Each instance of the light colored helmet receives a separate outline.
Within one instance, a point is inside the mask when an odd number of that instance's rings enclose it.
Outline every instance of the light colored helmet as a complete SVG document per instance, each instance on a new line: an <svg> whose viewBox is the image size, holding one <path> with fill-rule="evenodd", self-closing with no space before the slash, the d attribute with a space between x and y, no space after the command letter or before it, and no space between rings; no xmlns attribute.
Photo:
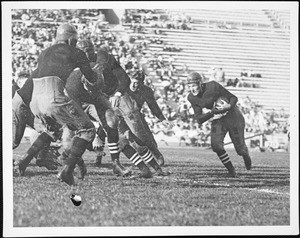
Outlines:
<svg viewBox="0 0 300 238"><path fill-rule="evenodd" d="M65 24L60 25L57 30L56 35L56 41L67 41L72 42L70 41L76 40L76 42L78 38L78 34L76 28L72 25L68 23L63 23Z"/></svg>
<svg viewBox="0 0 300 238"><path fill-rule="evenodd" d="M203 78L202 77L198 72L192 72L188 75L187 79L187 83L189 84L198 83L202 83Z"/></svg>

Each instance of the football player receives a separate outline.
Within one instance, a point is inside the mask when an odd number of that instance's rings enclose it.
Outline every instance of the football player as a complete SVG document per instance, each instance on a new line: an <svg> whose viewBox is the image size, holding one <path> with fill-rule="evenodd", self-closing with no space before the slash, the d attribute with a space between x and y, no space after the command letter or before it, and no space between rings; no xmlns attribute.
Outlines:
<svg viewBox="0 0 300 238"><path fill-rule="evenodd" d="M112 55L108 54L107 51L101 48L97 54L97 59L96 63L102 68L103 77L103 81L100 83L102 91L102 101L105 101L109 99L114 102L118 101L121 96L128 90L130 80L125 72ZM77 90L69 90L71 87L67 87L67 91L68 95L72 98L77 98L82 101L95 105L95 107L91 107L89 108L92 112L94 108L94 115L98 114L100 119L97 119L95 115L93 117L100 121L107 135L108 139L108 145L109 149L114 148L120 144L113 144L109 139L108 133L111 133L112 131L116 131L117 135L114 137L119 139L118 135L118 118L114 112L110 110L111 104L95 103L93 97L83 97L84 93L80 92ZM138 176L142 177L147 178L153 177L151 172L140 156L136 151L129 143L125 143L124 137L120 138L120 143L122 146L118 147L118 153L122 152L128 158L139 168L142 173ZM105 114L106 119L102 119L104 114ZM118 166L122 168L121 164L119 162ZM67 84L72 83L71 79ZM108 123L111 127L106 127ZM97 161L97 164L101 163L101 161ZM78 78L78 75L72 74ZM146 154L147 150L143 152ZM78 47L81 48L80 44ZM96 101L99 97L95 99ZM143 158L143 154L141 155ZM102 148L103 151L103 145Z"/></svg>
<svg viewBox="0 0 300 238"><path fill-rule="evenodd" d="M146 121L143 114L142 115L141 110L145 102L147 104L151 111L160 121L165 127L171 128L175 125L172 122L166 119L158 105L154 96L154 93L152 89L144 84L145 76L144 72L141 70L133 71L133 72L130 76L131 81L130 85L130 89L128 92L131 97L136 101L140 114L141 121L147 133L147 140L152 141L149 148L157 160L157 161L161 166L164 165L165 161L163 156L159 150L156 142L147 122Z"/></svg>
<svg viewBox="0 0 300 238"><path fill-rule="evenodd" d="M227 153L224 148L224 140L225 136L229 131L229 135L234 145L237 154L243 157L246 169L251 170L251 159L249 155L247 146L246 146L244 137L245 121L243 115L236 105L238 100L236 96L231 93L217 82L213 81L203 83L201 75L197 72L193 72L188 75L187 81L190 92L188 95L188 100L194 110L194 115L199 124L200 124L212 118L211 133L211 144L212 150L216 153L223 164L227 168L230 177L236 177L235 169ZM215 102L221 97L225 97L220 100L215 108ZM203 113L204 108L211 110L207 113Z"/></svg>
<svg viewBox="0 0 300 238"><path fill-rule="evenodd" d="M137 159L137 155L133 156L131 160L140 170L148 171L144 166L143 160L153 168L157 173L159 175L164 175L160 166L155 159L153 154L149 149L155 146L152 141L147 137L147 133L142 122L137 104L134 99L132 99L128 92L129 91L130 79L122 67L118 63L113 56L104 49L99 49L97 57L97 63L103 66L104 86L102 91L109 96L112 108L113 108L117 117L119 133L122 140L122 146L131 147L132 153L135 151L130 145L128 141L126 142L128 131L130 131L131 137L136 144L135 148L142 159L142 160Z"/></svg>
<svg viewBox="0 0 300 238"><path fill-rule="evenodd" d="M37 127L41 133L18 163L19 173L24 176L27 166L36 154L52 141L56 140L56 136L53 132L52 127L63 126L68 126L77 132L73 139L66 163L57 176L61 181L65 182L69 185L74 185L74 180L73 173L75 166L81 158L89 143L94 139L96 131L93 124L80 106L75 101L68 98L64 93L66 80L75 68L79 68L86 78L85 84L88 89L93 91L101 74L93 71L90 65L89 60L84 52L76 47L78 37L76 29L72 24L62 24L57 28L56 40L55 44L49 47L42 52L38 59L38 67L32 74L32 80L26 81L32 89L30 108L36 119L40 122Z"/></svg>

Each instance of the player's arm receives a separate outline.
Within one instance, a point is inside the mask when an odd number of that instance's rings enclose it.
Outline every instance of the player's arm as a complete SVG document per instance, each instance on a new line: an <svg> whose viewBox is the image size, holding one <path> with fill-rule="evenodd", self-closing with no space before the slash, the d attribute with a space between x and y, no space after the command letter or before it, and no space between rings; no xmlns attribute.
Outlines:
<svg viewBox="0 0 300 238"><path fill-rule="evenodd" d="M158 105L156 100L155 99L154 95L154 91L150 88L146 86L143 88L146 89L142 92L145 93L146 102L151 111L162 123L165 127L169 127L170 128L174 127L174 123L166 119Z"/></svg>
<svg viewBox="0 0 300 238"><path fill-rule="evenodd" d="M91 68L90 63L85 53L81 50L77 49L77 53L75 55L77 61L77 65L84 76L86 80L85 82L87 87L93 87L97 81L98 77L98 73L97 73Z"/></svg>
<svg viewBox="0 0 300 238"><path fill-rule="evenodd" d="M192 104L192 108L194 109L194 116L198 123L201 124L213 117L214 113L211 111L204 114L203 113L202 108L198 106L193 106Z"/></svg>
<svg viewBox="0 0 300 238"><path fill-rule="evenodd" d="M122 95L128 90L130 83L130 79L126 72L125 71L120 65L115 58L111 55L108 57L110 57L109 64L110 62L111 69L113 73L116 77L117 78L119 83L118 86L116 93L120 93L120 95Z"/></svg>
<svg viewBox="0 0 300 238"><path fill-rule="evenodd" d="M155 101L154 93L152 89L148 87L147 88L145 87L143 91L143 93L146 99L146 102L148 106L153 114L154 115L161 121L167 120L166 119L158 105L156 99Z"/></svg>
<svg viewBox="0 0 300 238"><path fill-rule="evenodd" d="M196 102L188 96L188 101L190 102L192 107L194 111L194 117L197 121L200 125L201 124L213 117L214 113L214 111L213 110L207 113L203 113L203 110L201 106Z"/></svg>

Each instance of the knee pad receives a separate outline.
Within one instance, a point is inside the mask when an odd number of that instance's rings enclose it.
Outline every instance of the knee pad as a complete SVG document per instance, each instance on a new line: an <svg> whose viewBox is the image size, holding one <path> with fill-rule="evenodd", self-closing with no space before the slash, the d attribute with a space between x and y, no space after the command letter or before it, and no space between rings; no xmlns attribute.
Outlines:
<svg viewBox="0 0 300 238"><path fill-rule="evenodd" d="M125 147L125 146L130 144L128 139L125 137L120 137L119 140L119 145L120 151L123 151Z"/></svg>
<svg viewBox="0 0 300 238"><path fill-rule="evenodd" d="M33 144L35 140L39 137L40 133L38 133L38 132L34 130L34 132L33 130L31 134L30 135L30 140L31 146Z"/></svg>
<svg viewBox="0 0 300 238"><path fill-rule="evenodd" d="M118 118L112 109L108 109L107 111L106 109L105 115L106 121L108 126L111 128L117 129L118 125Z"/></svg>

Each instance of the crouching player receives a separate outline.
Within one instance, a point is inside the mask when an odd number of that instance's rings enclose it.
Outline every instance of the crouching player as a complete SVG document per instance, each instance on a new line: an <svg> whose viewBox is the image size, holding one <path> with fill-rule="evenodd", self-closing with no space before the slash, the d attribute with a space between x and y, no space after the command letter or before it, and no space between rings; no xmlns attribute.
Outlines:
<svg viewBox="0 0 300 238"><path fill-rule="evenodd" d="M173 128L174 124L165 118L155 99L153 90L149 87L144 84L145 75L142 70L138 70L133 72L130 76L131 81L130 85L130 89L128 93L136 102L138 107L141 120L147 134L148 140L152 141L149 148L157 160L157 161L161 166L165 164L165 160L162 154L159 150L156 142L147 122L146 121L143 114L141 112L144 103L148 103L147 104L153 114L159 119L162 124L166 127Z"/></svg>
<svg viewBox="0 0 300 238"><path fill-rule="evenodd" d="M187 78L187 82L189 86L190 92L188 95L188 100L191 104L194 111L195 118L198 122L200 124L212 118L211 133L211 145L213 150L227 169L230 177L236 177L235 169L227 153L224 148L224 139L228 131L229 135L234 145L237 154L243 157L247 171L251 169L251 159L248 152L248 149L245 143L244 136L245 121L243 115L236 105L238 98L218 83L214 81L211 81L206 83L202 83L202 78L200 74L196 72L192 72ZM220 97L224 97L216 107L214 107L215 103ZM203 113L202 108L211 109L208 113Z"/></svg>

